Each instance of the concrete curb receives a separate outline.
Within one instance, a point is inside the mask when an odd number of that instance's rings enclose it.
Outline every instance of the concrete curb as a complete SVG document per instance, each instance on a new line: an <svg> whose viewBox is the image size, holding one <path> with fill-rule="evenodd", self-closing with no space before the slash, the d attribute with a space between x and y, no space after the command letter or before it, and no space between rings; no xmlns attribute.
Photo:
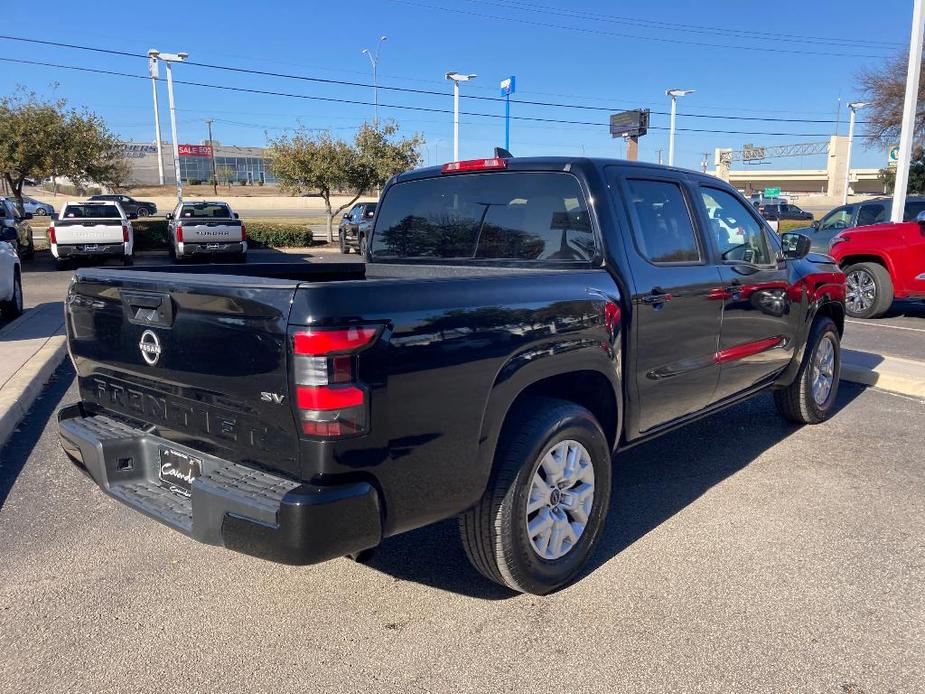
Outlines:
<svg viewBox="0 0 925 694"><path fill-rule="evenodd" d="M925 362L845 349L842 354L841 380L857 383L912 397L925 398Z"/></svg>
<svg viewBox="0 0 925 694"><path fill-rule="evenodd" d="M0 394L0 449L25 416L51 376L67 355L66 335L53 335L6 384Z"/></svg>

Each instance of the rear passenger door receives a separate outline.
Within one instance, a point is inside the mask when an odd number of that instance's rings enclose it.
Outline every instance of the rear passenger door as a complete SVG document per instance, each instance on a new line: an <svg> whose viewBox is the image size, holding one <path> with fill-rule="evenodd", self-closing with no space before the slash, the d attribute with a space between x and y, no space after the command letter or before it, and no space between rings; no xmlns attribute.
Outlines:
<svg viewBox="0 0 925 694"><path fill-rule="evenodd" d="M795 324L797 317L791 314L791 296L787 263L781 256L777 239L773 238L763 221L751 212L747 204L731 191L707 185L700 185L698 203L703 217L708 220L709 236L720 263L719 270L722 277L722 290L715 296L723 307L722 328L715 361L721 368L720 379L715 395L715 400L721 400L747 390L772 377L788 365L794 352Z"/></svg>
<svg viewBox="0 0 925 694"><path fill-rule="evenodd" d="M638 434L702 409L711 403L720 374L714 359L722 318L722 301L715 296L721 285L719 269L712 262L708 247L695 222L692 190L682 176L664 176L661 171L648 175L611 167L609 176L615 204L623 204L633 231L623 239L632 275L632 326L627 378L635 381L635 405L627 422Z"/></svg>

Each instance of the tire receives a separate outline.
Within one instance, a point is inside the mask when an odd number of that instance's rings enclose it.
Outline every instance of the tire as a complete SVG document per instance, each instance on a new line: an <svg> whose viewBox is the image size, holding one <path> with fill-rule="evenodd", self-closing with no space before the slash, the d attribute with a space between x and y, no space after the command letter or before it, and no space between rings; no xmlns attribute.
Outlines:
<svg viewBox="0 0 925 694"><path fill-rule="evenodd" d="M367 251L367 243L365 235L360 235L358 242L359 246L358 247L358 254L364 258L366 257Z"/></svg>
<svg viewBox="0 0 925 694"><path fill-rule="evenodd" d="M21 260L30 260L34 259L35 252L34 243L34 239L30 231L29 240L29 244L26 248L21 256Z"/></svg>
<svg viewBox="0 0 925 694"><path fill-rule="evenodd" d="M549 593L571 582L583 568L598 542L608 513L611 484L611 454L606 438L599 424L589 411L571 402L548 398L537 398L509 415L496 452L492 477L480 502L459 518L459 529L466 555L475 568L487 578L516 591L540 595ZM560 470L560 484L547 486L544 478L550 476L545 465L561 446L572 450L572 444L580 444L591 461L578 468L584 472L568 487L567 467ZM545 537L545 551L553 556L541 556L542 533L531 538L527 523L543 525L542 518L560 519L549 532L554 533L567 526L572 534L567 548L564 540L558 544L562 554L555 556L555 534ZM587 520L575 541L575 523L579 523L566 502L576 503L575 489L584 489L590 478L592 492ZM531 486L539 480L542 493L535 498ZM528 505L533 497L541 506L528 514Z"/></svg>
<svg viewBox="0 0 925 694"><path fill-rule="evenodd" d="M55 262L55 267L57 271L62 271L69 270L73 267L71 261L63 259L57 259Z"/></svg>
<svg viewBox="0 0 925 694"><path fill-rule="evenodd" d="M340 251L343 255L349 253L349 248L346 243L346 239L344 233L339 233L339 241Z"/></svg>
<svg viewBox="0 0 925 694"><path fill-rule="evenodd" d="M894 294L893 284L887 269L878 263L864 262L849 266L845 270L848 293L846 300L846 312L850 317L866 319L879 317L888 311L893 302ZM869 287L869 291L864 291Z"/></svg>
<svg viewBox="0 0 925 694"><path fill-rule="evenodd" d="M23 311L23 303L21 275L17 269L14 273L13 288L13 294L9 301L0 302L0 313L6 319L15 319L22 315Z"/></svg>
<svg viewBox="0 0 925 694"><path fill-rule="evenodd" d="M133 266L134 262L132 256L123 256L123 266Z"/></svg>
<svg viewBox="0 0 925 694"><path fill-rule="evenodd" d="M818 317L812 326L800 369L790 386L774 391L774 400L779 413L789 421L799 424L817 424L826 420L831 413L837 394L840 372L840 337L834 322L829 317ZM813 389L816 379L824 377L827 372L828 388ZM831 360L823 356L827 349L824 344L827 340L831 348Z"/></svg>
<svg viewBox="0 0 925 694"><path fill-rule="evenodd" d="M41 208L37 208L34 213L35 216L44 216L48 214L45 209Z"/></svg>
<svg viewBox="0 0 925 694"><path fill-rule="evenodd" d="M137 213L139 217L139 218L148 216L151 214L149 210L145 208L139 208L138 212Z"/></svg>

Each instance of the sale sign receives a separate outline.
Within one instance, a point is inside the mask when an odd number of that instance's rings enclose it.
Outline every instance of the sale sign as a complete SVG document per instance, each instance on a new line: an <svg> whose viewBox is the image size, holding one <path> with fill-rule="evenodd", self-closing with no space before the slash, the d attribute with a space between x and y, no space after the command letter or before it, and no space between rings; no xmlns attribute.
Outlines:
<svg viewBox="0 0 925 694"><path fill-rule="evenodd" d="M212 154L211 146L207 145L202 145L180 144L178 147L179 156L210 157Z"/></svg>

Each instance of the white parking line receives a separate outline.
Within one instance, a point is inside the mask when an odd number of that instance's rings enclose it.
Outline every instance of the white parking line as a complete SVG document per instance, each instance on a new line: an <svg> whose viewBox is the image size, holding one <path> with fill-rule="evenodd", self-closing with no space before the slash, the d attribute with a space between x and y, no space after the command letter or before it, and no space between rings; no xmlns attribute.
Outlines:
<svg viewBox="0 0 925 694"><path fill-rule="evenodd" d="M891 325L868 321L860 321L848 319L844 322L870 327L878 327L902 330L925 333L925 329Z"/></svg>

